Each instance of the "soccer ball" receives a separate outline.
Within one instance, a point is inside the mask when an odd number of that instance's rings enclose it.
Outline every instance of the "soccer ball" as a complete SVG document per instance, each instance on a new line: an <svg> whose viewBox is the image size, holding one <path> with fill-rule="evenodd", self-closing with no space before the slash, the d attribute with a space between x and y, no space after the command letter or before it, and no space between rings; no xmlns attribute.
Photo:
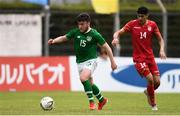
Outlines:
<svg viewBox="0 0 180 116"><path fill-rule="evenodd" d="M52 110L54 107L54 100L52 98L47 96L48 97L43 97L40 102L40 105L43 110Z"/></svg>

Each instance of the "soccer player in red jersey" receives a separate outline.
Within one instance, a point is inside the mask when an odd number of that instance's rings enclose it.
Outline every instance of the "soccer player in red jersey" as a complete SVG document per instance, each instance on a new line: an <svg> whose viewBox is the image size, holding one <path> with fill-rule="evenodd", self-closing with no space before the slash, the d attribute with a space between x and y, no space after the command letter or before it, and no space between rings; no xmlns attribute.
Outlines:
<svg viewBox="0 0 180 116"><path fill-rule="evenodd" d="M152 47L152 39L153 35L156 35L157 38L159 43L160 49L159 54L161 59L166 59L166 55L164 49L164 42L158 27L154 21L150 20L148 20L149 12L148 8L147 8L143 6L141 7L139 7L137 11L137 16L138 18L134 20L128 22L123 28L119 30L114 33L113 38L112 45L115 46L118 44L119 44L119 37L125 33L130 32L132 37L133 53L133 59L135 66L136 69L141 76L146 78L147 82L148 82L147 87L147 89L143 91L146 95L148 100L149 105L152 107L152 110L158 110L155 99L155 94L154 90L155 90L159 87L160 83L160 74L157 65L155 61L153 52Z"/></svg>

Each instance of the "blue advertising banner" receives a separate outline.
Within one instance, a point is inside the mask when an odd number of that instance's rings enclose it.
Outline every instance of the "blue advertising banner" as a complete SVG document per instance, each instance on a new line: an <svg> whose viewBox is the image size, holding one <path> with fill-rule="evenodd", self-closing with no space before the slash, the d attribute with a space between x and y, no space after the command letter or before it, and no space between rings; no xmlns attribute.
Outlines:
<svg viewBox="0 0 180 116"><path fill-rule="evenodd" d="M98 65L92 76L95 83L97 83L99 87L103 91L125 92L140 92L142 93L146 88L147 84L146 79L141 77L136 70L133 62L132 58L128 57L115 57L116 62L119 68L114 71L112 71L110 61L99 57L97 60L98 64ZM165 60L159 59L161 58L157 58L155 59L159 69L161 75L160 78L161 83L159 87L156 91L157 92L170 93L180 93L180 58L168 58ZM75 59L75 57L70 57L70 65L71 71L70 69L71 79L71 90L74 91L78 91L82 90L83 92L83 88L80 83L79 78L73 78L75 77L79 77L79 75L76 64Z"/></svg>

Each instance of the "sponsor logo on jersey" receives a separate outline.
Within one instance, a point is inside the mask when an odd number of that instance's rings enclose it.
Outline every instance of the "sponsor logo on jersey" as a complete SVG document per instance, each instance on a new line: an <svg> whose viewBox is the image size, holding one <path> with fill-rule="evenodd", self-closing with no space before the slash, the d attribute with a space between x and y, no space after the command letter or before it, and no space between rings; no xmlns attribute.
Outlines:
<svg viewBox="0 0 180 116"><path fill-rule="evenodd" d="M92 37L91 36L87 36L86 39L87 41L91 41L92 39Z"/></svg>
<svg viewBox="0 0 180 116"><path fill-rule="evenodd" d="M133 27L136 29L140 29L142 27Z"/></svg>
<svg viewBox="0 0 180 116"><path fill-rule="evenodd" d="M118 68L120 69L111 73L111 74L114 79L120 82L130 85L138 87L145 87L147 86L147 82L145 78L141 78L141 77L137 72L134 66L135 65L127 65L129 66ZM178 87L179 86L176 86L180 84L180 64L166 63L159 63L158 66L161 76L161 80L165 80L170 84L169 88L173 89Z"/></svg>

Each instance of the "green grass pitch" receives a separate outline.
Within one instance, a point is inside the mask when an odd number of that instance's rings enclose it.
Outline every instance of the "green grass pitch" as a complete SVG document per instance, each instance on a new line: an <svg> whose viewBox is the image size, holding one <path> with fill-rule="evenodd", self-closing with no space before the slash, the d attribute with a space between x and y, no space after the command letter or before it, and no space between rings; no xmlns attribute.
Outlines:
<svg viewBox="0 0 180 116"><path fill-rule="evenodd" d="M111 92L103 92L103 95L107 97L109 100L108 104L105 106L103 110L99 111L98 110L94 111L90 111L88 108L88 104L86 96L83 92L70 92L56 91L54 92L0 92L0 115L125 115L123 114L130 115L153 115L151 114L160 115L180 115L180 94L166 94L162 93L157 95L156 94L159 111L151 111L151 109L148 105L145 95L142 93L133 93ZM55 108L51 111L44 111L41 109L39 104L40 100L43 96L50 96L54 99L55 103Z"/></svg>

